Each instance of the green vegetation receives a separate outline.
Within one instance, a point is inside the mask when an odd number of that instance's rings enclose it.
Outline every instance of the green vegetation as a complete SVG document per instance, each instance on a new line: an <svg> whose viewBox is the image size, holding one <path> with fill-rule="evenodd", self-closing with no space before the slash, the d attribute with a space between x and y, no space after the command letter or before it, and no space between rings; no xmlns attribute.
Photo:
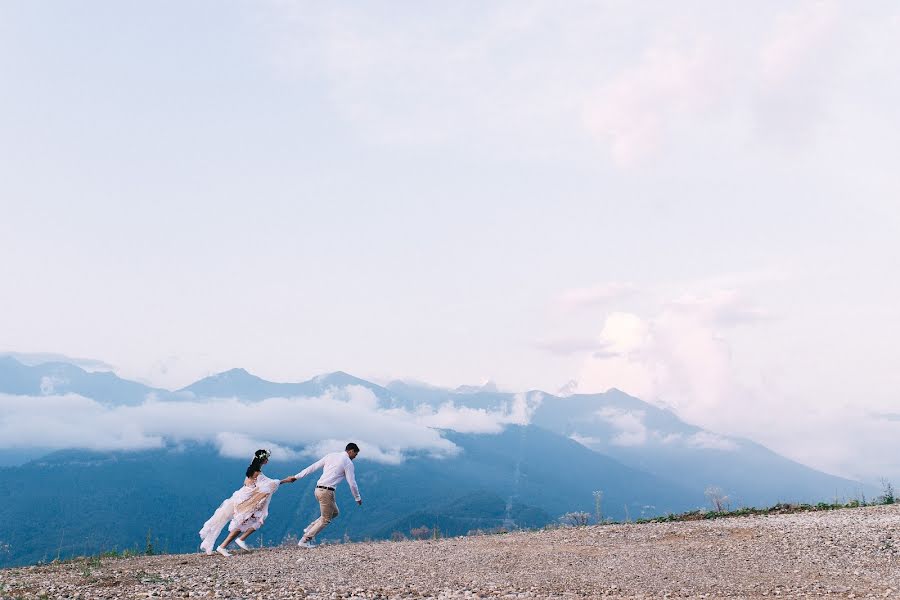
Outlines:
<svg viewBox="0 0 900 600"><path fill-rule="evenodd" d="M781 502L765 508L743 507L731 511L728 506L728 497L718 488L710 487L704 492L713 508L709 510L700 509L635 520L635 524L696 521L735 517L787 514L857 508L871 506L895 504L899 502L893 485L888 480L882 480L882 494L868 502L863 494L849 501L819 502L815 504ZM537 523L524 527L499 525L469 529L466 535L498 535L516 531L536 531L552 529L562 526L581 527L590 525L593 519L596 525L620 524L624 522L602 517L601 506L603 491L593 491L594 514L586 512L570 512L561 516L556 523L537 524L544 518L536 518ZM102 559L117 559L168 553L168 539L163 545L160 553L159 541L149 527L146 533L144 549L140 550L138 544L120 551L117 547L91 555L82 555L64 559L58 558L50 562L63 563L81 563L83 567L82 574L87 578L91 576L92 569L102 567ZM471 509L476 502L490 504L495 514L491 515L496 523L506 508L505 502L495 497L485 497L479 494L456 501L464 508ZM433 528L423 525L409 528L409 538L420 540L439 539L445 536L445 530L434 520ZM401 531L395 529L382 537L396 542L410 539ZM141 581L154 582L162 580L159 575L140 572ZM296 537L286 536L282 543L293 547ZM526 512L533 509L523 506L519 509ZM478 505L482 514L489 511ZM4 550L5 544L0 544L0 553ZM463 535L454 531L449 535ZM349 542L349 537L345 534L344 541ZM46 564L46 559L36 564ZM424 513L420 516L435 517ZM411 521L418 515L404 520ZM258 542L263 546L261 537ZM626 518L625 523L631 522Z"/></svg>
<svg viewBox="0 0 900 600"><path fill-rule="evenodd" d="M720 518L794 513L859 508L859 507L894 504L898 502L893 485L888 481L882 478L882 494L869 503L864 495L846 502L835 499L833 503L819 502L815 504L801 503L778 503L766 508L742 507L732 511L729 507L729 497L718 487L710 486L705 491L705 496L713 508L712 510L697 510L680 513L671 513L661 516L636 519L637 524L706 520ZM558 521L565 526L578 527L589 525L590 514L582 512L570 512L561 516ZM599 502L598 496L602 497L602 492L594 492L594 499L597 504L597 511L596 525L615 524L621 522L600 519Z"/></svg>
<svg viewBox="0 0 900 600"><path fill-rule="evenodd" d="M893 504L897 502L892 485L888 482L883 481L883 494L872 502L866 503L865 498L855 499L845 502L835 502L831 503L821 502L814 505L803 503L779 503L767 508L745 507L734 510L699 510L676 514L669 514L664 516L637 520L636 523L650 523L705 520L730 517L734 517L808 512L858 508L860 507Z"/></svg>
<svg viewBox="0 0 900 600"><path fill-rule="evenodd" d="M883 479L881 480L882 488L882 495L875 500L879 504L893 504L897 502L895 495L895 491L892 485L889 481Z"/></svg>

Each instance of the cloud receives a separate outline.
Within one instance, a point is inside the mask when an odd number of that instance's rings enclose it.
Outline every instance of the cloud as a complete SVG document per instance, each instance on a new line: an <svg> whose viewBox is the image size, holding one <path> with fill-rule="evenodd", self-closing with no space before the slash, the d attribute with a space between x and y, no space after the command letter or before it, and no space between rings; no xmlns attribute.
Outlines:
<svg viewBox="0 0 900 600"><path fill-rule="evenodd" d="M442 437L438 429L450 429L463 432L496 433L509 424L526 424L541 398L540 394L518 395L507 405L496 411L478 410L446 404L435 410L425 410L414 413L399 409L380 409L373 393L362 386L346 386L317 397L271 398L256 402L243 402L233 398L176 402L160 401L150 398L138 406L105 406L91 399L76 395L50 395L37 397L0 394L0 447L86 448L100 450L136 450L159 447L169 442L196 441L214 444L224 456L246 456L261 447L273 449L276 456L292 459L326 448L341 447L349 441L359 442L364 458L395 464L411 453L422 453L438 457L452 456L460 450L453 443Z"/></svg>
<svg viewBox="0 0 900 600"><path fill-rule="evenodd" d="M628 411L610 407L606 407L595 413L599 418L616 428L618 432L610 441L611 445L624 446L640 446L646 443L648 435L647 428L644 424L645 413L641 411Z"/></svg>
<svg viewBox="0 0 900 600"><path fill-rule="evenodd" d="M619 429L619 433L608 439L582 435L576 432L568 436L573 440L593 450L602 451L607 443L612 445L623 446L642 446L648 444L652 444L664 446L675 445L701 449L713 449L725 451L736 451L740 448L734 441L714 433L706 431L701 431L688 436L678 433L663 434L659 431L647 428L643 422L644 414L640 411L628 411L611 408L600 418ZM667 451L663 449L658 451Z"/></svg>
<svg viewBox="0 0 900 600"><path fill-rule="evenodd" d="M849 85L840 64L864 65L875 56L896 54L896 16L888 3L865 11L841 11L840 3L809 1L785 7L778 3L738 7L709 7L689 14L673 5L641 9L629 3L498 2L471 10L455 3L398 12L374 5L271 3L265 38L271 39L270 60L282 77L324 89L335 113L350 124L354 133L377 143L396 145L446 145L463 142L472 150L494 156L568 156L575 144L593 144L607 153L613 165L626 169L650 163L659 155L699 150L697 137L714 144L709 154L746 147L752 140L795 142L824 122L822 108L858 81ZM884 38L880 46L865 47L869 39Z"/></svg>
<svg viewBox="0 0 900 600"><path fill-rule="evenodd" d="M824 401L818 396L785 395L765 371L739 370L734 358L737 333L752 323L754 335L766 337L766 326L778 323L745 295L733 290L715 290L702 294L683 295L662 304L657 312L647 315L623 312L611 312L604 320L599 337L617 355L585 357L576 380L579 393L603 392L613 387L675 412L681 419L707 430L695 434L663 437L652 429L643 430L639 415L613 411L600 416L619 429L617 443L634 444L657 442L728 451L738 450L737 443L727 437L708 432L713 430L730 436L749 437L797 461L834 474L875 482L881 476L900 478L900 466L895 458L900 449L900 415L888 411L874 412L864 397L840 403Z"/></svg>
<svg viewBox="0 0 900 600"><path fill-rule="evenodd" d="M701 113L711 108L721 96L722 81L719 74L726 71L717 59L717 54L708 41L686 45L663 44L647 47L638 63L626 69L600 87L586 106L585 119L588 129L601 139L610 140L612 160L620 167L633 167L660 151L678 121L684 117Z"/></svg>
<svg viewBox="0 0 900 600"><path fill-rule="evenodd" d="M770 88L781 87L802 76L821 59L821 51L838 25L840 17L838 3L831 1L806 1L793 10L776 15L773 28L769 38L760 50L760 59L763 83Z"/></svg>
<svg viewBox="0 0 900 600"><path fill-rule="evenodd" d="M53 394L57 385L63 385L68 383L67 379L57 376L42 376L39 386L40 392L44 395L48 395Z"/></svg>
<svg viewBox="0 0 900 600"><path fill-rule="evenodd" d="M539 341L534 345L539 349L554 355L563 356L567 356L585 353L593 353L604 352L603 344L596 339L584 338L559 338Z"/></svg>
<svg viewBox="0 0 900 600"><path fill-rule="evenodd" d="M10 357L25 365L34 366L50 362L60 362L75 365L89 372L98 371L114 371L115 367L103 361L96 359L71 357L63 354L55 353L33 353L11 352L0 352L0 357Z"/></svg>
<svg viewBox="0 0 900 600"><path fill-rule="evenodd" d="M610 282L582 288L575 288L562 292L556 300L557 305L565 310L571 310L601 306L605 306L612 302L619 301L638 293L638 287L630 282Z"/></svg>
<svg viewBox="0 0 900 600"><path fill-rule="evenodd" d="M534 34L542 28L559 36L563 11L543 2L524 7L518 3L499 3L473 12L459 5L447 4L398 12L373 5L349 7L332 4L314 5L273 3L269 30L278 41L272 46L272 63L287 78L324 84L335 109L360 134L379 143L402 145L442 144L454 139L476 136L482 141L515 148L523 135L522 123L529 123L528 130L547 128L564 116L571 103L568 85L554 86L552 81L574 81L570 74L534 46ZM534 60L522 60L525 54Z"/></svg>
<svg viewBox="0 0 900 600"><path fill-rule="evenodd" d="M597 355L589 357L583 365L577 382L581 391L602 391L615 387L648 401L672 408L685 420L715 429L732 425L729 420L731 413L719 410L738 399L747 398L748 391L738 384L729 347L722 334L730 327L763 318L765 314L737 292L726 290L698 296L684 296L663 306L661 312L648 319L632 313L616 312L607 315L599 338L614 355Z"/></svg>
<svg viewBox="0 0 900 600"><path fill-rule="evenodd" d="M842 20L838 4L831 1L808 1L775 16L772 30L759 52L759 79L755 99L756 119L762 131L771 136L795 141L809 135L829 98L826 94L827 86L840 79L839 57L847 51L848 43L838 43Z"/></svg>
<svg viewBox="0 0 900 600"><path fill-rule="evenodd" d="M734 451L738 449L738 445L733 441L711 432L701 431L687 437L685 442L687 446L703 449L713 449L727 451Z"/></svg>
<svg viewBox="0 0 900 600"><path fill-rule="evenodd" d="M252 457L257 449L267 449L271 451L273 460L295 460L302 455L292 449L267 440L253 439L244 434L229 432L221 432L215 435L215 444L222 456L233 458L243 458Z"/></svg>
<svg viewBox="0 0 900 600"><path fill-rule="evenodd" d="M406 457L400 450L384 450L375 444L363 439L359 439L355 441L361 447L361 454L365 459L386 464L396 465L402 463ZM334 439L325 439L308 446L304 450L301 455L311 460L315 460L328 453L342 451L346 445L346 441ZM428 454L434 458L445 458L457 454L459 449L455 447L450 451L433 452Z"/></svg>
<svg viewBox="0 0 900 600"><path fill-rule="evenodd" d="M112 410L93 400L75 394L39 396L25 396L0 394L0 444L6 447L88 448L98 450L137 450L163 446L163 438L129 417L128 408ZM198 411L194 418L202 419L202 412Z"/></svg>
<svg viewBox="0 0 900 600"><path fill-rule="evenodd" d="M750 302L748 298L741 295L736 289L722 289L703 295L684 295L668 303L667 307L673 311L694 316L713 325L727 327L733 325L756 322L772 318L766 311Z"/></svg>
<svg viewBox="0 0 900 600"><path fill-rule="evenodd" d="M577 433L572 433L569 438L578 443L590 449L595 450L602 449L604 442L601 438L589 436L584 436Z"/></svg>
<svg viewBox="0 0 900 600"><path fill-rule="evenodd" d="M464 433L499 433L507 424L524 425L528 424L534 411L542 401L542 394L534 392L529 394L521 393L515 395L509 404L494 411L457 406L452 403L445 403L436 410L426 406L421 408L416 417L416 422L430 428L449 429Z"/></svg>

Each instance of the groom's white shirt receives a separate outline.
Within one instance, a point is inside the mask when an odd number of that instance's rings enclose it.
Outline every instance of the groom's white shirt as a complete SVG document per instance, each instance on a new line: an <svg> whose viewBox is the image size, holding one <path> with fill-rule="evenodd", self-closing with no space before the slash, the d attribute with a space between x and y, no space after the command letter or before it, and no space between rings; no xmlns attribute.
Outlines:
<svg viewBox="0 0 900 600"><path fill-rule="evenodd" d="M362 500L355 480L353 463L346 452L335 452L326 455L318 461L310 465L296 475L297 478L301 478L323 467L323 475L318 479L317 485L333 488L336 488L339 483L346 478L353 496L356 501Z"/></svg>

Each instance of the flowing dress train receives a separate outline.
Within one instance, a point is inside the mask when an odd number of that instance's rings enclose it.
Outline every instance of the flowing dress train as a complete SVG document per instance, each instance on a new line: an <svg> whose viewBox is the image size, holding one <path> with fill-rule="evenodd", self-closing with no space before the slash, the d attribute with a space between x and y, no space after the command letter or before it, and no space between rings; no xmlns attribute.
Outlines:
<svg viewBox="0 0 900 600"><path fill-rule="evenodd" d="M226 499L206 522L199 533L201 540L200 548L208 554L213 552L216 540L225 524L229 524L228 531L232 532L236 530L243 532L251 529L258 529L263 525L268 513L268 509L271 498L279 486L280 482L269 478L260 473L254 482L235 491L230 498Z"/></svg>

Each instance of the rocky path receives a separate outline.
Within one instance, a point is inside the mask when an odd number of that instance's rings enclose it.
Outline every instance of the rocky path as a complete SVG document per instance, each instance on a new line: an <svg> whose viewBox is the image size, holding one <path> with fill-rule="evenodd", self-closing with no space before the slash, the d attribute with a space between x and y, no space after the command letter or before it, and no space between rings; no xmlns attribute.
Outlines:
<svg viewBox="0 0 900 600"><path fill-rule="evenodd" d="M741 597L900 597L900 505L823 512L676 523L590 527L417 542L380 542L325 546L309 550L291 547L258 550L232 556L176 555L81 561L0 571L0 598L136 598L159 597L242 598L408 598Z"/></svg>

